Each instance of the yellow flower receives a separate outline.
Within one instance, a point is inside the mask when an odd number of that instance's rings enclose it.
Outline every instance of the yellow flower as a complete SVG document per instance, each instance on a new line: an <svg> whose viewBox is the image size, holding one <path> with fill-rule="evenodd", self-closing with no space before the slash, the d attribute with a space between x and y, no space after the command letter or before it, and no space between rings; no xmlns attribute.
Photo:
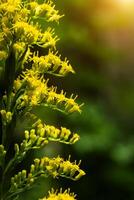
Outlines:
<svg viewBox="0 0 134 200"><path fill-rule="evenodd" d="M41 137L48 139L50 141L56 141L68 144L73 144L78 141L80 137L79 136L77 133L73 133L68 129L64 127L62 127L59 129L53 126L47 125L40 123L39 124L34 126L33 124L33 127L37 126L37 135L39 135Z"/></svg>
<svg viewBox="0 0 134 200"><path fill-rule="evenodd" d="M19 109L23 104L23 106L25 105L34 106L42 102L43 99L47 96L48 90L47 84L48 80L43 79L43 77L39 77L37 73L35 71L31 70L26 70L18 79L14 81L14 89L16 93L19 90L23 84L25 88L25 89L24 93L20 96L17 102ZM27 97L27 101L26 102L25 101L25 97ZM26 104L26 105L24 104L24 101ZM20 104L21 102L21 106Z"/></svg>
<svg viewBox="0 0 134 200"><path fill-rule="evenodd" d="M34 43L38 41L37 40L39 36L40 33L38 29L34 26L26 22L20 21L19 21L15 23L14 28L15 32L17 37L20 37L20 35L23 42L28 42L28 44Z"/></svg>
<svg viewBox="0 0 134 200"><path fill-rule="evenodd" d="M0 60L5 60L6 59L8 55L6 51L2 50L1 52L0 50Z"/></svg>
<svg viewBox="0 0 134 200"><path fill-rule="evenodd" d="M21 80L19 79L21 78L16 78L18 79L14 80L14 91L16 92L21 88L22 84Z"/></svg>
<svg viewBox="0 0 134 200"><path fill-rule="evenodd" d="M77 196L73 194L75 193L70 193L70 190L69 189L64 191L65 192L62 192L62 188L58 194L57 190L56 192L54 192L53 188L49 193L48 197L46 197L42 199L39 200L76 200L75 196L76 197Z"/></svg>
<svg viewBox="0 0 134 200"><path fill-rule="evenodd" d="M55 158L51 158L45 157L40 159L35 159L34 161L35 165L35 171L41 170L40 169L44 171L44 175L48 176L50 175L55 178L61 176L72 179L73 180L77 180L83 176L85 175L85 173L84 171L80 169L79 164L77 166L76 161L73 163L69 162L71 161L69 160L64 161L63 158L59 157ZM37 165L37 160L38 160L38 164ZM55 176L56 175L58 176Z"/></svg>
<svg viewBox="0 0 134 200"><path fill-rule="evenodd" d="M46 19L48 22L53 21L54 21L58 22L61 17L62 19L63 15L59 15L58 10L55 10L55 6L53 4L51 0L48 0L48 1L42 4L38 4L38 6L36 6L35 11L35 16L38 17L46 17Z"/></svg>
<svg viewBox="0 0 134 200"><path fill-rule="evenodd" d="M11 14L15 14L15 10L16 12L20 7L21 0L9 0L5 3L1 3L0 8L0 12L3 11L8 14L10 13Z"/></svg>
<svg viewBox="0 0 134 200"><path fill-rule="evenodd" d="M44 33L41 33L38 40L39 40L38 43L40 46L44 48L51 47L55 48L56 44L56 43L59 39L58 40L57 36L53 37L54 33L54 30L49 27Z"/></svg>
<svg viewBox="0 0 134 200"><path fill-rule="evenodd" d="M23 42L16 42L13 46L13 47L16 52L16 53L20 53L24 51L25 49L26 44Z"/></svg>
<svg viewBox="0 0 134 200"><path fill-rule="evenodd" d="M34 77L27 77L26 79L28 86L27 90L26 91L27 96L28 94L30 105L33 106L39 104L46 96L48 91L47 82L47 81L41 79L37 79Z"/></svg>
<svg viewBox="0 0 134 200"><path fill-rule="evenodd" d="M12 118L12 113L8 111L8 112L5 110L1 110L0 113L4 122L7 123L11 122Z"/></svg>
<svg viewBox="0 0 134 200"><path fill-rule="evenodd" d="M62 89L60 93L58 93L56 92L57 88L52 86L53 87L48 87L48 80L46 80L42 77L40 77L39 72L35 70L31 69L32 70L27 70L24 72L23 73L21 77L17 79L14 83L14 90L17 91L24 83L26 86L24 94L20 97L21 101L22 102L25 95L27 96L29 100L28 101L30 106L35 106L41 103L43 104L43 103L47 106L55 106L54 110L55 108L60 109L61 106L61 111L64 111L70 113L77 112L81 112L80 106L81 108L82 104L80 105L76 102L75 101L77 97L77 96L73 98L73 95L70 96L70 98L67 98L66 95ZM35 61L38 61L38 57L37 60ZM20 101L19 99L18 104Z"/></svg>
<svg viewBox="0 0 134 200"><path fill-rule="evenodd" d="M67 57L64 62L63 60L61 64L61 68L59 72L59 73L65 75L69 72L75 73L71 65L70 66L68 59L67 61Z"/></svg>
<svg viewBox="0 0 134 200"><path fill-rule="evenodd" d="M71 97L66 99L65 108L69 113L77 112L81 113L81 108L80 110L81 106L83 106L83 104L79 105L75 102L75 101L77 97L76 95L73 99L73 94L70 96Z"/></svg>
<svg viewBox="0 0 134 200"><path fill-rule="evenodd" d="M38 5L38 3L34 1L33 1L31 2L30 2L27 4L29 9L32 11L35 10Z"/></svg>
<svg viewBox="0 0 134 200"><path fill-rule="evenodd" d="M60 58L60 55L57 55L57 51L56 53L54 53L50 51L49 51L48 55L39 57L38 54L36 57L34 54L33 58L30 59L33 60L33 68L34 70L38 70L40 72L38 73L52 72L53 74L55 73L60 75L63 76L67 75L69 72L74 73L75 73L71 65L70 65L68 60L66 58L63 62ZM49 41L48 43L50 44Z"/></svg>
<svg viewBox="0 0 134 200"><path fill-rule="evenodd" d="M38 117L34 114L32 115L33 107L39 105L43 107L50 107L66 113L81 112L81 106L76 101L77 96L73 96L67 97L65 91L56 92L59 90L54 86L48 86L48 79L45 79L46 73L61 77L66 75L70 72L75 73L72 67L66 57L63 61L58 53L59 52L54 52L56 49L56 43L59 39L55 35L54 30L50 28L45 29L46 25L42 24L42 19L48 22L54 21L59 22L59 19L64 15L60 15L58 10L56 10L54 5L51 0L45 0L44 3L39 3L33 0L1 0L0 3L0 42L1 46L0 51L0 60L5 61L1 63L6 67L4 72L11 80L8 88L6 83L6 91L3 91L2 104L2 109L0 110L0 114L2 121L3 133L7 134L6 127L7 126L19 117L32 116L33 122ZM85 173L80 167L80 161L77 165L76 161L72 162L70 161L70 157L66 160L58 156L55 158L44 157L40 159L34 159L34 164L32 164L29 171L23 170L19 172L12 177L9 192L6 197L9 198L31 187L35 180L42 175L46 178L50 176L54 178L63 177L71 179L75 181L85 175ZM24 138L20 144L14 144L15 155L7 167L4 173L11 169L21 162L29 150L35 149L39 149L46 146L50 142L60 142L66 144L73 144L79 140L79 135L64 127L58 128L51 125L42 124L41 120L37 120L30 129L24 131ZM52 190L47 197L46 197L41 200L76 200L75 195L68 190L62 191L61 189L59 193ZM0 166L5 154L4 146L0 145Z"/></svg>

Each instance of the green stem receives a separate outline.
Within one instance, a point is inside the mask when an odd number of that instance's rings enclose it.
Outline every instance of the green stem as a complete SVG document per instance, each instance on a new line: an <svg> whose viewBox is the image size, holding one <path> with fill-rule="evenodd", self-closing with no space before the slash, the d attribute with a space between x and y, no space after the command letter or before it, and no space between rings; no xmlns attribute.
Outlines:
<svg viewBox="0 0 134 200"><path fill-rule="evenodd" d="M4 184L4 175L2 174L1 184L0 188L1 186L0 190L1 188L0 195L0 200L3 200L3 196Z"/></svg>
<svg viewBox="0 0 134 200"><path fill-rule="evenodd" d="M5 126L2 122L2 143L5 148L6 135L6 124Z"/></svg>
<svg viewBox="0 0 134 200"><path fill-rule="evenodd" d="M13 160L10 160L3 173L4 175L8 172L11 167L11 170L14 163L15 159L11 159Z"/></svg>
<svg viewBox="0 0 134 200"><path fill-rule="evenodd" d="M25 189L21 189L19 190L16 192L15 192L8 196L8 195L7 193L3 199L4 200L8 200L17 195L25 191L23 190Z"/></svg>

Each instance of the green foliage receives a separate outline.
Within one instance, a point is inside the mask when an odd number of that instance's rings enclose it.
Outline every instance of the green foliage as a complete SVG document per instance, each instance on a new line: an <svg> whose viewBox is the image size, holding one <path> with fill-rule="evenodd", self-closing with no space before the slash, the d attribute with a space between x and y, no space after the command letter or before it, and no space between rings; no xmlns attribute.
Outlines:
<svg viewBox="0 0 134 200"><path fill-rule="evenodd" d="M78 75L73 78L66 79L64 83L66 90L72 89L72 91L77 89L77 93L84 98L85 105L81 117L73 115L68 119L62 117L62 123L68 123L69 126L75 129L79 123L79 128L81 139L72 149L74 156L81 157L80 154L85 158L86 162L83 164L91 178L84 179L78 186L74 186L74 192L76 189L80 199L90 199L94 200L99 199L113 199L134 200L134 175L133 171L134 163L134 138L133 134L134 126L133 120L134 114L134 90L133 67L134 63L133 56L133 22L134 18L133 7L133 1L128 6L128 1L123 1L124 5L122 7L122 1L104 0L65 0L62 7L66 17L66 21L60 27L59 32L61 36L60 48L64 54L73 59L73 65L77 67ZM87 185L90 190L86 190L85 185ZM63 151L66 152L66 147L63 147ZM58 1L60 7L60 1Z"/></svg>

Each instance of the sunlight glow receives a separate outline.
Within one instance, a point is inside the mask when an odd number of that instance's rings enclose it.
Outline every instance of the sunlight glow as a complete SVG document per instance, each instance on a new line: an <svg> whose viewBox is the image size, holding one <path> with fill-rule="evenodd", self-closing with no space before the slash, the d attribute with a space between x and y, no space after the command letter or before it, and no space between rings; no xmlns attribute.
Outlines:
<svg viewBox="0 0 134 200"><path fill-rule="evenodd" d="M134 3L134 0L116 0L120 2L119 3L126 5L130 5Z"/></svg>
<svg viewBox="0 0 134 200"><path fill-rule="evenodd" d="M118 3L118 6L125 11L129 12L129 11L133 12L134 6L134 0L115 0L116 3Z"/></svg>

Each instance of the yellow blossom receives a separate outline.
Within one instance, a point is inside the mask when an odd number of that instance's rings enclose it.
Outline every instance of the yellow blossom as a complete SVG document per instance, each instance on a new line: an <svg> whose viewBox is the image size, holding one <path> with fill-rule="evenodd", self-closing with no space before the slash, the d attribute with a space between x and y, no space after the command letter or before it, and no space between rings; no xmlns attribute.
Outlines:
<svg viewBox="0 0 134 200"><path fill-rule="evenodd" d="M26 22L20 21L19 23L19 21L15 23L14 28L15 32L18 38L19 37L21 36L22 40L22 41L27 42L29 43L27 44L30 44L37 41L39 34L40 33L38 29L34 26Z"/></svg>
<svg viewBox="0 0 134 200"><path fill-rule="evenodd" d="M42 4L38 4L38 5L35 9L35 16L38 17L46 17L46 18L48 22L50 21L54 21L58 22L61 17L63 17L63 15L59 15L58 12L58 10L55 10L55 6L53 4L51 0L48 1Z"/></svg>
<svg viewBox="0 0 134 200"><path fill-rule="evenodd" d="M0 60L5 60L6 59L8 55L6 51L2 50L1 52L0 50Z"/></svg>
<svg viewBox="0 0 134 200"><path fill-rule="evenodd" d="M38 43L41 47L48 48L46 47L51 47L55 48L56 44L56 42L59 40L56 35L54 38L54 30L49 27L45 32L40 34L38 41Z"/></svg>
<svg viewBox="0 0 134 200"><path fill-rule="evenodd" d="M35 167L33 169L33 165L31 165L30 174L33 174L41 170L42 173L47 176L51 175L52 176L55 178L61 176L75 180L77 180L84 175L85 175L85 173L84 171L80 169L79 164L77 166L76 161L73 163L69 162L71 161L69 160L64 161L64 159L60 157L55 158L51 158L46 157L39 159L35 159L34 161L34 165Z"/></svg>
<svg viewBox="0 0 134 200"><path fill-rule="evenodd" d="M20 7L21 0L9 0L6 2L1 4L0 7L0 12L4 11L5 12L8 14L9 13L10 13L14 14L16 10L17 11Z"/></svg>
<svg viewBox="0 0 134 200"><path fill-rule="evenodd" d="M36 8L38 5L38 3L34 1L28 3L28 7L32 12L35 8L36 10Z"/></svg>
<svg viewBox="0 0 134 200"><path fill-rule="evenodd" d="M45 197L42 199L39 200L76 200L75 196L76 197L77 196L73 194L75 193L70 193L70 190L69 189L64 191L63 193L62 188L58 194L58 191L54 191L53 188L49 193L48 197Z"/></svg>
<svg viewBox="0 0 134 200"><path fill-rule="evenodd" d="M13 46L14 50L18 53L19 53L25 50L25 46L26 46L24 42L16 42Z"/></svg>
<svg viewBox="0 0 134 200"><path fill-rule="evenodd" d="M54 54L54 53L50 51L48 54L49 55L39 57L37 56L32 56L34 57L30 59L32 59L34 63L33 62L33 67L34 71L35 69L39 71L41 73L49 72L49 71L53 73L56 73L62 76L64 76L69 73L69 72L74 73L74 71L71 65L70 65L68 60L66 58L63 62L60 58L60 54L58 57L57 52Z"/></svg>
<svg viewBox="0 0 134 200"><path fill-rule="evenodd" d="M46 157L39 159L38 158L34 159L34 164L31 165L31 167L30 172L26 175L26 171L25 174L26 176L22 175L24 174L23 170L11 178L11 186L10 191L14 192L17 188L19 189L21 185L25 181L26 184L32 185L38 175L43 175L46 177L51 176L54 178L60 177L65 177L73 180L77 180L84 175L85 175L85 172L79 168L79 163L77 166L76 162L72 163L68 160L64 161L64 159L59 157L55 158L51 158ZM67 197L66 194L65 197Z"/></svg>
<svg viewBox="0 0 134 200"><path fill-rule="evenodd" d="M77 133L73 133L68 129L64 127L61 127L60 129L50 125L47 125L40 123L37 125L33 125L33 127L37 126L37 135L41 135L39 136L48 139L46 140L53 141L57 141L68 144L73 144L78 141L80 137L79 136Z"/></svg>
<svg viewBox="0 0 134 200"><path fill-rule="evenodd" d="M18 77L15 81L14 79L14 91L17 92L20 88L22 86L22 82L21 81Z"/></svg>
<svg viewBox="0 0 134 200"><path fill-rule="evenodd" d="M8 111L4 110L1 110L0 113L2 117L3 122L6 123L10 123L12 119L12 113Z"/></svg>
<svg viewBox="0 0 134 200"><path fill-rule="evenodd" d="M33 108L39 106L52 108L66 113L81 112L81 106L76 101L77 96L72 95L68 98L64 90L59 91L56 86L54 86L48 83L47 74L58 76L64 76L71 72L71 73L75 73L74 69L66 58L62 60L60 55L56 51L56 43L58 39L54 32L50 27L46 28L42 22L42 20L49 22L59 22L59 19L64 15L60 15L58 10L55 9L55 6L51 0L46 0L42 3L35 0L0 0L0 62L2 59L1 66L4 79L2 92L0 116L2 129L1 130L2 136L1 136L3 144L6 144L6 148L8 149L8 145L7 140L9 143L12 136L9 132L13 133L16 128L15 126L19 119L23 119L25 116L35 122L32 127L24 131L24 137L20 144L14 144L14 154L11 159L9 157L9 162L4 161L6 152L3 145L0 145L0 166L3 167L3 163L7 164L6 169L3 168L4 175L12 173L16 167L24 158L30 150L43 148L50 142L58 142L71 145L77 142L80 138L78 134L69 130L65 127L58 128L52 125L45 124L34 114L32 114ZM70 161L70 157L66 160L58 156L59 157L53 158L46 157L40 158L36 158L28 171L23 170L14 175L11 179L6 196L3 192L5 199L9 199L12 197L16 199L20 193L30 188L39 176L58 178L61 177L69 178L75 181L85 175L85 173L80 167L80 163ZM68 190L56 192L52 190L47 197L46 197L41 200L76 200L75 195Z"/></svg>

